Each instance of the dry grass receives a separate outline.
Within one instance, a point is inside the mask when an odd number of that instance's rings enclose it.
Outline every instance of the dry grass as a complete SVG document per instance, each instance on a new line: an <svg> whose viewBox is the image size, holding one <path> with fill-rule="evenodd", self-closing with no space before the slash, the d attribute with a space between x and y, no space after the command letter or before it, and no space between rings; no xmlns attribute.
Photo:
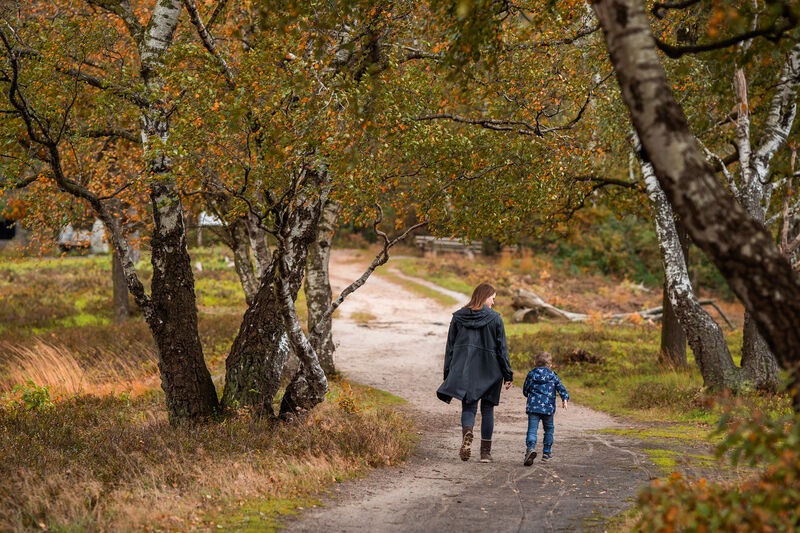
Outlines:
<svg viewBox="0 0 800 533"><path fill-rule="evenodd" d="M355 413L329 400L303 420L290 424L241 415L198 426L174 428L168 424L161 394L153 393L134 399L127 396L76 396L45 410L30 410L20 403L4 405L0 410L0 476L7 481L0 489L0 530L49 529L135 531L146 529L168 530L213 527L242 519L239 513L229 513L249 501L308 499L324 486L375 466L393 464L405 458L413 447L414 437L408 430L410 423L400 414L371 404L368 391L355 396L361 404Z"/></svg>
<svg viewBox="0 0 800 533"><path fill-rule="evenodd" d="M107 257L71 257L63 259L2 258L0 265L0 449L0 531L50 530L67 531L175 531L237 527L246 521L262 531L270 518L307 504L320 489L379 465L396 464L409 454L415 443L410 421L389 408L393 402L376 391L332 382L330 398L304 419L290 424L252 418L247 412L192 427L172 427L168 423L158 376L154 343L140 315L114 325L111 306L110 265ZM196 274L200 302L199 329L210 371L216 376L223 376L225 358L241 321L243 306L234 271L215 259L214 250L195 251L205 268Z"/></svg>
<svg viewBox="0 0 800 533"><path fill-rule="evenodd" d="M139 393L157 384L158 376L155 354L148 344L141 343L123 354L109 353L106 349L86 346L82 356L66 345L34 339L30 344L0 342L0 357L4 362L3 372L0 376L0 393L11 391L16 386L29 382L48 389L56 398L69 397L81 394L105 394L124 391Z"/></svg>

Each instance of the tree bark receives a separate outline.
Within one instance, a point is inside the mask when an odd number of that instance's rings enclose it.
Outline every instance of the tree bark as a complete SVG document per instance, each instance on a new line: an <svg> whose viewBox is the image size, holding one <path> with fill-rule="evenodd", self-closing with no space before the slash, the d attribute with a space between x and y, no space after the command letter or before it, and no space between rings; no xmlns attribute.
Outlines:
<svg viewBox="0 0 800 533"><path fill-rule="evenodd" d="M197 313L193 274L187 247L182 204L171 175L172 159L158 149L149 162L151 188L150 192L154 221L154 233L151 241L153 274L151 289L151 308L145 317L154 337L158 351L163 390L166 396L167 412L172 423L203 418L214 413L218 407L216 391L205 363L197 325ZM181 8L180 0L158 0L142 39L138 41L141 64L141 74L149 104L142 109L141 120L142 141L146 151L151 145L165 145L169 135L169 111L160 99L163 95L162 56L171 43L178 25Z"/></svg>
<svg viewBox="0 0 800 533"><path fill-rule="evenodd" d="M250 407L259 415L274 416L272 402L278 391L287 358L294 344L288 334L284 317L286 310L286 298L295 301L303 280L308 249L315 237L321 209L319 202L312 202L302 196L290 205L283 207L283 212L277 214L275 219L283 221L279 231L282 240L278 246L269 269L262 278L253 305L248 308L239 331L226 361L226 381L223 396L223 405L230 408ZM307 168L306 173L317 172ZM315 181L311 177L306 183Z"/></svg>
<svg viewBox="0 0 800 533"><path fill-rule="evenodd" d="M295 309L294 300L289 291L290 286L282 280L276 285L283 304L282 315L288 336L295 353L300 361L300 366L288 385L280 406L280 416L285 417L293 416L300 412L309 410L323 401L328 389L327 379L314 346L304 334ZM317 233L322 223L323 212L328 205L329 176L326 170L309 170L319 192L319 198L313 202L303 194L298 197L295 209L298 221L307 224L296 223L284 240L286 250L285 257L303 261L302 266L306 267L308 260L308 250L318 238ZM287 270L292 269L292 263L288 261L280 262ZM313 336L314 324L308 323ZM295 262L295 268L300 265Z"/></svg>
<svg viewBox="0 0 800 533"><path fill-rule="evenodd" d="M222 403L225 408L236 409L242 407L252 409L257 415L274 416L274 411L272 405L273 399L279 388L284 366L290 351L290 344L284 328L278 302L274 291L275 275L275 264L263 276L253 304L246 310L242 323L226 360L226 374ZM296 284L298 291L300 284L299 279Z"/></svg>
<svg viewBox="0 0 800 533"><path fill-rule="evenodd" d="M247 214L247 226L249 238L255 261L255 274L256 280L260 279L269 267L272 259L267 233L259 224L257 217L251 213Z"/></svg>
<svg viewBox="0 0 800 533"><path fill-rule="evenodd" d="M254 303L259 282L254 271L254 266L250 252L251 248L247 225L245 219L239 219L229 223L227 229L229 234L230 244L234 259L234 266L240 281L245 297L247 305L250 306Z"/></svg>
<svg viewBox="0 0 800 533"><path fill-rule="evenodd" d="M334 359L335 346L332 334L332 320L327 311L332 302L332 293L329 274L329 263L332 241L336 227L340 206L335 202L329 201L324 205L316 240L310 245L306 270L305 291L308 313L309 339L318 357L321 366L327 376L332 376L336 374ZM314 327L322 320L321 328Z"/></svg>
<svg viewBox="0 0 800 533"><path fill-rule="evenodd" d="M684 330L672 305L669 293L669 284L665 278L663 289L662 305L663 309L662 320L661 342L659 356L660 363L670 368L684 368L688 367L687 351L686 347L687 339ZM680 223L679 219L675 219L676 234L681 248L688 275L688 238L685 230Z"/></svg>
<svg viewBox="0 0 800 533"><path fill-rule="evenodd" d="M663 67L660 62L643 4L637 0L593 0L593 7L604 31L610 58L635 128L644 148L644 159L652 162L656 177L674 209L681 217L694 243L706 253L749 311L780 363L792 376L791 392L796 410L800 408L800 279L777 249L772 238L719 184L713 169L700 152L681 108L674 99Z"/></svg>
<svg viewBox="0 0 800 533"><path fill-rule="evenodd" d="M671 306L682 326L704 381L704 386L713 391L719 391L729 388L736 390L741 389L740 374L734 364L721 328L702 307L696 296L690 281L682 246L677 232L674 214L653 173L650 163L642 162L642 169L646 190L653 209L655 222L665 273L665 281Z"/></svg>
<svg viewBox="0 0 800 533"><path fill-rule="evenodd" d="M777 361L763 337L758 331L757 327L750 313L746 312L744 318L741 366L749 380L757 390L773 392L777 391L779 387L779 369Z"/></svg>
<svg viewBox="0 0 800 533"><path fill-rule="evenodd" d="M187 247L182 205L168 188L155 186L151 195L154 215L155 229L151 242L153 271L152 286L152 311L146 318L154 337L159 355L159 365L169 418L174 423L183 420L193 420L209 416L217 410L218 404L216 391L203 357L203 351L198 332L197 313L193 274Z"/></svg>
<svg viewBox="0 0 800 533"><path fill-rule="evenodd" d="M729 176L733 189L739 201L756 222L766 226L766 211L771 199L773 185L769 178L771 161L778 149L785 145L796 116L796 93L800 78L800 46L795 46L787 57L779 76L777 87L771 101L763 135L758 146L753 151L747 77L742 67L736 70L733 81L739 103L737 116L736 141L739 158L739 179L737 183ZM777 362L748 311L746 311L742 348L742 367L749 375L757 389L775 391L779 383Z"/></svg>
<svg viewBox="0 0 800 533"><path fill-rule="evenodd" d="M111 259L112 265L112 281L113 303L115 322L121 323L128 319L130 315L130 311L128 293L128 289L122 265L116 250L112 246L112 255Z"/></svg>

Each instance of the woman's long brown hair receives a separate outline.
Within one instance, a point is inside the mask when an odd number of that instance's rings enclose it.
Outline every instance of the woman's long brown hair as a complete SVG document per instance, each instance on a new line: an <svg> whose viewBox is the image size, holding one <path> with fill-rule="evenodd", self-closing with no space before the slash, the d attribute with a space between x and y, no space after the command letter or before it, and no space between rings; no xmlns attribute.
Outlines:
<svg viewBox="0 0 800 533"><path fill-rule="evenodd" d="M496 291L493 286L487 283L480 283L474 290L470 300L465 307L475 310L478 310L482 308L486 300L491 296L496 293Z"/></svg>

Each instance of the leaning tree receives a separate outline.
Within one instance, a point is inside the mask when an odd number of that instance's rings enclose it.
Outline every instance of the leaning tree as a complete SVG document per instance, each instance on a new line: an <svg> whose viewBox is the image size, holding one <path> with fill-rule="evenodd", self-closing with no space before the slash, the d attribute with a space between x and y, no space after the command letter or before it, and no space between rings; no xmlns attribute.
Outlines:
<svg viewBox="0 0 800 533"><path fill-rule="evenodd" d="M711 164L707 161L691 131L682 108L675 100L658 53L643 4L634 0L593 1L593 8L604 30L609 54L635 129L642 143L644 158L652 164L655 176L673 208L681 217L694 242L710 257L750 313L779 362L792 376L791 392L796 410L800 408L800 279L789 261L778 249L771 235L721 185Z"/></svg>

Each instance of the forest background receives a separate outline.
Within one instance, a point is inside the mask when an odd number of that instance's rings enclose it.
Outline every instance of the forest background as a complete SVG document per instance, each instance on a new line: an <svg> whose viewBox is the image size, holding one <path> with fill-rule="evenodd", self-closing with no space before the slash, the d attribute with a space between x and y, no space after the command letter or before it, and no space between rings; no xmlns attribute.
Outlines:
<svg viewBox="0 0 800 533"><path fill-rule="evenodd" d="M223 428L250 416L267 423L323 408L335 371L329 323L335 307L326 278L327 257L336 228L371 229L382 245L369 269L348 290L356 290L402 238L417 232L519 246L533 257L546 250L552 255L543 270L559 268L558 261L651 285L664 275L665 312L670 308L681 327L660 336L654 360L673 369L690 366L679 330L684 330L705 392L739 394L796 392L796 350L770 350L776 337L790 343L796 298L748 292L751 285L782 282L787 291L795 290L798 240L794 175L797 49L795 3L653 4L649 12L630 2L629 21L647 20L674 92L704 158L703 169L738 208L719 201L682 212L681 196L664 179L675 166L659 158L678 142L653 150L658 121L646 129L631 99L628 71L612 47L614 31L598 2L594 12L580 2L513 4L486 2L383 3L351 1L339 4L147 2L86 1L3 4L3 83L2 173L4 218L19 221L45 248L64 225L102 219L113 248L114 317L123 320L131 303L153 340L169 427L220 432L220 427L192 423L225 415ZM219 338L204 336L194 253L187 248L187 226L202 210L218 216L243 298L235 331ZM785 495L785 508L749 519L793 521L791 491L797 482L797 456L788 454L795 423L752 417L763 424L742 452L757 461L767 454L770 466L756 481ZM724 292L721 277L748 306L735 347L700 305L696 286L707 283ZM5 410L13 424L53 425L47 385L19 383ZM89 499L75 507L91 512L68 520L106 520L92 514L115 477L92 479ZM709 205L721 209L726 219L749 213L735 232L701 231L704 212L721 219ZM691 488L678 479L667 488L690 500L698 489L724 499L737 491ZM687 270L682 224L722 273L695 252ZM61 517L37 506L14 517L29 526ZM767 268L757 277L741 269L751 261L729 259L752 249ZM210 370L216 354L225 360L221 395ZM681 132L682 118L665 110L659 117ZM697 519L698 512L678 518L663 504L664 520ZM15 317L29 305L3 305ZM297 307L301 293L307 304L307 317ZM163 430L176 439L185 430ZM292 352L300 363L286 366ZM681 397L668 387L666 397Z"/></svg>

